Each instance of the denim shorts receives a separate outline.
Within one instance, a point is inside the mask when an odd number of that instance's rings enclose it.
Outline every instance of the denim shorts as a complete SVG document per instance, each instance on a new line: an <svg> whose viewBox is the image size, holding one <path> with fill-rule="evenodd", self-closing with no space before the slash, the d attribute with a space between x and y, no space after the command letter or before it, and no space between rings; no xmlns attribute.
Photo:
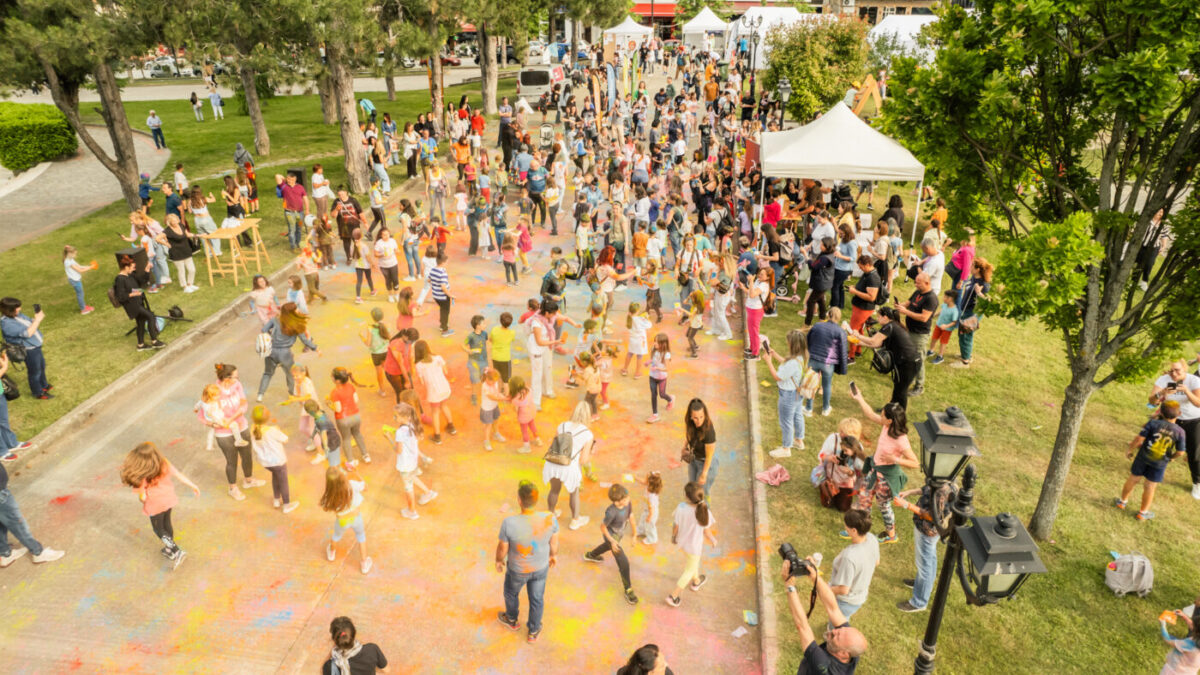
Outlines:
<svg viewBox="0 0 1200 675"><path fill-rule="evenodd" d="M360 543L366 542L365 527L361 514L359 514L346 526L342 526L340 519L335 520L332 537L333 542L339 542L344 533L347 529L352 529L355 533L355 538Z"/></svg>

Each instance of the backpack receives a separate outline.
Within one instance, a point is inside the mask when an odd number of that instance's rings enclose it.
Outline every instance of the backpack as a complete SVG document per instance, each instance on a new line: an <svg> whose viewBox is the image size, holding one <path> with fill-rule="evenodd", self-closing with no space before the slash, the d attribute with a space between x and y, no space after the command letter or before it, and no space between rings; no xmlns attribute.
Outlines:
<svg viewBox="0 0 1200 675"><path fill-rule="evenodd" d="M107 296L110 303L114 308L121 308L122 306L118 300L116 296L115 286L110 286L107 290Z"/></svg>
<svg viewBox="0 0 1200 675"><path fill-rule="evenodd" d="M561 431L555 435L543 458L544 461L563 466L569 465L574 458L573 447L575 434L569 431Z"/></svg>
<svg viewBox="0 0 1200 675"><path fill-rule="evenodd" d="M1150 561L1143 555L1137 552L1121 555L1114 561L1107 565L1105 575L1105 584L1114 592L1117 597L1123 597L1127 594L1134 593L1141 597L1147 596L1153 588L1153 570Z"/></svg>
<svg viewBox="0 0 1200 675"><path fill-rule="evenodd" d="M269 333L261 332L256 336L255 349L256 353L262 356L264 356L270 353L272 340Z"/></svg>
<svg viewBox="0 0 1200 675"><path fill-rule="evenodd" d="M873 350L873 356L871 362L871 367L878 372L882 374L890 374L895 368L894 359L890 351L881 345Z"/></svg>

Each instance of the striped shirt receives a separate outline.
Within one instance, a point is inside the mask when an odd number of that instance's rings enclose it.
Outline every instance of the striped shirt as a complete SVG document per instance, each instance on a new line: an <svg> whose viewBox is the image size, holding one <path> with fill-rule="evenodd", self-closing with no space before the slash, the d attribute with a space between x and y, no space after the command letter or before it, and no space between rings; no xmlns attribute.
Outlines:
<svg viewBox="0 0 1200 675"><path fill-rule="evenodd" d="M442 267L435 267L428 272L428 280L432 293L433 298L440 301L449 298L446 291L449 281L448 272Z"/></svg>

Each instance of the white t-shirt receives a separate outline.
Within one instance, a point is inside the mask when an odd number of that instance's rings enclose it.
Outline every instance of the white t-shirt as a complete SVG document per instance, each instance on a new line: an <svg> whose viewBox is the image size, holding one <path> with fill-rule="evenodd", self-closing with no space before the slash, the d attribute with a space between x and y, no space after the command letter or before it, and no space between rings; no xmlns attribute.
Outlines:
<svg viewBox="0 0 1200 675"><path fill-rule="evenodd" d="M399 247L395 239L389 239L385 240L381 238L374 243L374 250L378 263L381 268L389 268L398 266L397 252Z"/></svg>
<svg viewBox="0 0 1200 675"><path fill-rule="evenodd" d="M812 235L812 241L811 248L814 255L819 255L822 249L821 241L825 238L832 238L836 239L836 232L833 223L825 222L815 226Z"/></svg>
<svg viewBox="0 0 1200 675"><path fill-rule="evenodd" d="M421 261L422 269L422 277L424 281L428 282L429 274L436 265L436 258L422 257Z"/></svg>
<svg viewBox="0 0 1200 675"><path fill-rule="evenodd" d="M661 257L661 253L663 244L658 236L651 236L648 240L646 249L648 258L657 259ZM665 233L664 229L659 231Z"/></svg>
<svg viewBox="0 0 1200 675"><path fill-rule="evenodd" d="M348 480L352 491L352 499L350 505L345 509L336 514L340 517L353 512L362 505L363 501L362 493L365 488L365 482L356 480Z"/></svg>
<svg viewBox="0 0 1200 675"><path fill-rule="evenodd" d="M1200 377L1194 374L1187 374L1178 389L1166 396L1166 400L1178 401L1180 408L1179 421L1192 420L1200 417L1200 407L1193 405L1184 393L1183 389L1192 390L1200 389ZM1167 375L1162 375L1154 383L1155 387L1164 388L1174 381Z"/></svg>
<svg viewBox="0 0 1200 675"><path fill-rule="evenodd" d="M330 186L330 181L321 173L312 173L313 198L317 199L322 198L332 198L335 196Z"/></svg>
<svg viewBox="0 0 1200 675"><path fill-rule="evenodd" d="M182 171L175 171L173 179L174 181L174 186L177 192L180 192L188 187L189 185L188 181L185 175Z"/></svg>
<svg viewBox="0 0 1200 675"><path fill-rule="evenodd" d="M745 301L745 307L748 309L763 309L763 300L770 290L767 282L755 281L753 285L759 289L761 295L755 296L747 295Z"/></svg>
<svg viewBox="0 0 1200 675"><path fill-rule="evenodd" d="M527 351L532 356L539 356L548 352L549 348L545 346L538 344L537 335L540 334L544 341L548 341L551 337L548 333L546 325L542 320L540 314L535 314L527 320L526 324L529 331L529 335L527 343Z"/></svg>
<svg viewBox="0 0 1200 675"><path fill-rule="evenodd" d="M68 279L74 281L81 281L82 279L81 274L72 267L76 264L74 256L64 260L64 268Z"/></svg>
<svg viewBox="0 0 1200 675"><path fill-rule="evenodd" d="M395 440L400 446L396 461L396 470L402 472L411 472L417 470L420 455L418 441L412 429L407 424L397 428L395 435Z"/></svg>
<svg viewBox="0 0 1200 675"><path fill-rule="evenodd" d="M942 280L944 275L945 265L944 256L940 251L929 257L922 267L922 271L929 275L931 282L932 290L935 294L940 296L942 288Z"/></svg>
<svg viewBox="0 0 1200 675"><path fill-rule="evenodd" d="M629 330L629 338L631 342L637 341L643 345L647 337L647 332L653 325L649 319L645 316L637 315L632 318L632 324Z"/></svg>
<svg viewBox="0 0 1200 675"><path fill-rule="evenodd" d="M715 518L710 509L707 526L701 526L695 517L696 506L686 502L681 502L677 507L673 516L674 525L678 528L677 541L680 548L689 555L701 555L705 530L715 525Z"/></svg>
<svg viewBox="0 0 1200 675"><path fill-rule="evenodd" d="M257 459L263 467L269 467L282 466L286 464L286 454L284 450L284 444L288 439L287 435L276 426L270 426L263 429L263 436L261 440L255 439L251 435L251 445Z"/></svg>

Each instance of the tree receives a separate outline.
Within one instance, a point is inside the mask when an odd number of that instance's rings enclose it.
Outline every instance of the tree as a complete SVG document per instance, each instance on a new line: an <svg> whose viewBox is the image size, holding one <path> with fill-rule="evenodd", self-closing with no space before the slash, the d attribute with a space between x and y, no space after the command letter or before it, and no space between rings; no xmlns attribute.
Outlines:
<svg viewBox="0 0 1200 675"><path fill-rule="evenodd" d="M728 0L677 0L676 21L682 24L694 18L706 6L720 18L727 21L733 10L733 4Z"/></svg>
<svg viewBox="0 0 1200 675"><path fill-rule="evenodd" d="M571 34L570 53L571 63L575 63L578 52L578 39L581 25L594 25L609 26L617 24L624 19L628 12L630 7L628 0L564 0L561 4L565 11L565 17L575 22Z"/></svg>
<svg viewBox="0 0 1200 675"><path fill-rule="evenodd" d="M7 87L36 91L45 88L82 141L108 171L118 179L124 197L131 210L142 207L138 193L138 166L132 135L113 68L114 63L126 62L149 48L145 36L152 33L137 14L126 12L122 6L106 1L72 0L13 0L0 5L0 83ZM97 91L101 105L97 110L103 119L113 145L112 157L101 147L83 121L78 108L78 91L90 79Z"/></svg>
<svg viewBox="0 0 1200 675"><path fill-rule="evenodd" d="M1039 539L1050 537L1090 395L1113 381L1137 379L1151 372L1200 329L1195 309L1200 298L1200 218L1194 201L1184 206L1181 198L1194 186L1200 150L1200 84L1193 75L1200 64L1200 6L1168 0L1116 3L1105 0L1045 0L1036 4L982 0L971 14L956 6L945 6L929 31L940 47L927 67L908 57L894 62L889 102L884 109L884 125L936 171L938 188L948 201L951 225L985 230L1009 243L996 275L997 302L987 304L988 311L1019 319L1034 318L1061 335L1071 376L1064 395L1056 437L1030 530ZM1136 282L1144 243L1156 244L1168 226L1174 240L1143 288ZM1159 209L1167 216L1156 222Z"/></svg>
<svg viewBox="0 0 1200 675"><path fill-rule="evenodd" d="M907 45L905 41L901 39L898 33L892 32L886 32L868 40L869 45L866 69L868 73L877 73L882 70L889 70L894 60L905 57L916 57L917 53Z"/></svg>
<svg viewBox="0 0 1200 675"><path fill-rule="evenodd" d="M866 23L856 18L839 16L828 20L799 22L773 29L767 33L765 44L769 51L767 72L764 78L764 87L769 90L774 89L780 78L786 76L794 89L788 104L788 112L794 119L807 121L824 112L832 105L843 98L848 88L864 74L867 54L866 36L868 27Z"/></svg>
<svg viewBox="0 0 1200 675"><path fill-rule="evenodd" d="M344 162L350 191L364 194L370 187L363 137L358 121L357 104L354 88L354 71L357 66L374 57L374 51L363 48L378 44L379 25L372 15L368 0L319 0L316 6L315 20L309 24L315 31L314 38L317 43L324 45L324 59L332 89L331 100L337 112L344 152Z"/></svg>
<svg viewBox="0 0 1200 675"><path fill-rule="evenodd" d="M463 13L472 18L477 28L477 38L479 50L478 63L480 68L482 105L485 114L495 114L497 110L498 66L497 59L498 37L519 38L522 32L544 7L540 6L538 0L468 0L463 7ZM524 44L524 40L517 40L518 44Z"/></svg>

